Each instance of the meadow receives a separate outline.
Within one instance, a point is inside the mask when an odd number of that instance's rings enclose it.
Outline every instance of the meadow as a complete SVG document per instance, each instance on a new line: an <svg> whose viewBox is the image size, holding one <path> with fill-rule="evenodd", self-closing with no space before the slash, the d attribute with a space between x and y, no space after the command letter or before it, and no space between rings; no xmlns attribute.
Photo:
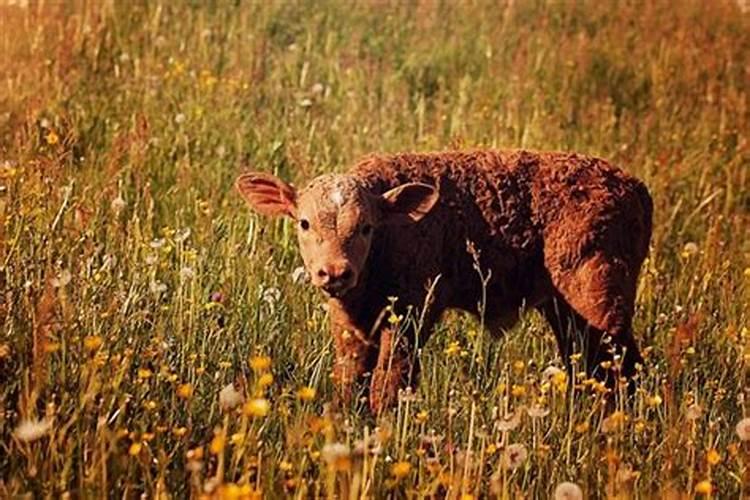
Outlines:
<svg viewBox="0 0 750 500"><path fill-rule="evenodd" d="M0 498L280 498L441 497L456 498L741 498L750 491L750 300L750 15L744 2L683 0L321 1L0 1ZM253 216L231 186L237 174L252 167L301 184L319 173L344 170L367 153L479 147L572 150L604 157L644 180L654 197L655 224L651 250L640 279L635 326L649 365L633 403L606 412L601 385L580 375L567 382L550 329L532 312L504 339L496 343L470 318L451 313L420 353L424 374L417 392L402 394L397 408L374 417L356 400L349 409L333 407L332 346L321 296L302 281L293 224Z"/></svg>

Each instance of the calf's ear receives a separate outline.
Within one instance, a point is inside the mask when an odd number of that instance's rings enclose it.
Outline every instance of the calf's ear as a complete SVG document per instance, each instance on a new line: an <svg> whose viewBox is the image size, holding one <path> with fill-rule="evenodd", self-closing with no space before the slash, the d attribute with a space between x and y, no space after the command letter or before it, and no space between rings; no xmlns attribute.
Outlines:
<svg viewBox="0 0 750 500"><path fill-rule="evenodd" d="M263 215L272 216L286 215L292 218L296 218L296 193L293 187L273 175L256 172L249 172L239 176L235 182L235 187L253 210Z"/></svg>
<svg viewBox="0 0 750 500"><path fill-rule="evenodd" d="M433 187L429 185L421 183L407 183L392 189L381 195L380 204L383 218L382 222L386 224L401 224L418 221L428 214L437 202L439 198L438 191Z"/></svg>

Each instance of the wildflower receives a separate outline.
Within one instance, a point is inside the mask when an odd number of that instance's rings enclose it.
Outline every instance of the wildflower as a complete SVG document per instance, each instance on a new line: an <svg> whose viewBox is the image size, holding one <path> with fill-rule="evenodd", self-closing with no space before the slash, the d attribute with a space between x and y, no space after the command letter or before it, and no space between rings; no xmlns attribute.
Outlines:
<svg viewBox="0 0 750 500"><path fill-rule="evenodd" d="M395 463L391 466L391 473L396 479L400 479L406 477L410 473L411 469L411 463L404 461L400 461Z"/></svg>
<svg viewBox="0 0 750 500"><path fill-rule="evenodd" d="M382 447L379 439L375 437L372 437L366 441L362 440L357 440L354 446L353 455L356 457L362 457L366 454L373 456L379 455L382 451Z"/></svg>
<svg viewBox="0 0 750 500"><path fill-rule="evenodd" d="M697 244L693 242L689 242L684 245L684 246L681 254L683 258L687 258L697 253L699 249Z"/></svg>
<svg viewBox="0 0 750 500"><path fill-rule="evenodd" d="M232 410L241 404L244 400L243 395L235 389L233 384L230 383L221 390L219 394L219 403L222 409L226 411Z"/></svg>
<svg viewBox="0 0 750 500"><path fill-rule="evenodd" d="M315 399L316 395L316 390L311 387L307 386L300 388L297 392L297 396L300 400L309 402Z"/></svg>
<svg viewBox="0 0 750 500"><path fill-rule="evenodd" d="M661 397L657 394L654 395L650 397L649 397L647 401L648 405L653 407L657 407L661 405L663 401Z"/></svg>
<svg viewBox="0 0 750 500"><path fill-rule="evenodd" d="M133 442L129 448L128 453L128 454L132 456L138 456L140 453L142 448L142 444L139 442L134 442L134 444Z"/></svg>
<svg viewBox="0 0 750 500"><path fill-rule="evenodd" d="M716 449L712 448L707 452L706 459L708 463L709 464L713 466L719 464L721 461L721 455Z"/></svg>
<svg viewBox="0 0 750 500"><path fill-rule="evenodd" d="M178 427L172 431L174 436L179 438L183 437L187 434L187 430L188 431L186 427Z"/></svg>
<svg viewBox="0 0 750 500"><path fill-rule="evenodd" d="M550 409L546 408L541 405L534 405L530 408L528 408L527 413L530 417L535 418L541 418L546 416L550 413Z"/></svg>
<svg viewBox="0 0 750 500"><path fill-rule="evenodd" d="M14 434L17 439L24 442L32 442L41 438L47 434L51 428L52 423L49 419L37 420L26 419L20 422L15 430Z"/></svg>
<svg viewBox="0 0 750 500"><path fill-rule="evenodd" d="M180 384L177 389L177 396L183 399L188 399L192 397L193 393L193 387L190 383Z"/></svg>
<svg viewBox="0 0 750 500"><path fill-rule="evenodd" d="M188 460L201 460L204 456L204 450L202 447L198 447L190 450L187 452L186 456Z"/></svg>
<svg viewBox="0 0 750 500"><path fill-rule="evenodd" d="M444 351L445 356L450 356L458 354L461 350L459 342L455 341L454 342L450 342L448 346Z"/></svg>
<svg viewBox="0 0 750 500"><path fill-rule="evenodd" d="M184 123L186 120L186 118L185 114L181 113L177 114L174 119L176 124L180 124Z"/></svg>
<svg viewBox="0 0 750 500"><path fill-rule="evenodd" d="M275 287L271 287L265 289L262 294L262 300L271 306L277 303L281 298L281 290Z"/></svg>
<svg viewBox="0 0 750 500"><path fill-rule="evenodd" d="M582 434L586 432L590 429L590 424L587 420L576 425L574 429L576 433Z"/></svg>
<svg viewBox="0 0 750 500"><path fill-rule="evenodd" d="M150 378L153 374L154 373L150 370L146 368L139 368L137 371L137 378L143 380Z"/></svg>
<svg viewBox="0 0 750 500"><path fill-rule="evenodd" d="M620 411L614 411L609 417L605 418L602 422L602 431L606 433L612 432L622 428L625 423L628 419L624 412Z"/></svg>
<svg viewBox="0 0 750 500"><path fill-rule="evenodd" d="M526 365L524 361L520 360L518 360L513 363L513 369L518 373L520 373L524 371Z"/></svg>
<svg viewBox="0 0 750 500"><path fill-rule="evenodd" d="M508 445L503 451L503 454L501 460L501 466L507 470L515 470L521 466L526 460L528 456L527 448L522 443L516 443Z"/></svg>
<svg viewBox="0 0 750 500"><path fill-rule="evenodd" d="M273 375L270 373L265 373L260 376L258 380L258 385L262 388L264 388L270 386L273 382Z"/></svg>
<svg viewBox="0 0 750 500"><path fill-rule="evenodd" d="M253 371L258 372L264 371L269 369L271 365L271 361L270 357L266 356L252 356L249 361L250 366Z"/></svg>
<svg viewBox="0 0 750 500"><path fill-rule="evenodd" d="M269 413L270 409L270 403L264 398L256 398L249 401L244 405L243 410L243 414L247 416L256 417L264 417Z"/></svg>
<svg viewBox="0 0 750 500"><path fill-rule="evenodd" d="M226 444L226 439L223 433L217 433L212 440L209 446L209 450L212 454L217 455L223 451Z"/></svg>
<svg viewBox="0 0 750 500"><path fill-rule="evenodd" d="M190 228L186 228L177 231L174 237L174 240L179 243L186 241L189 237L191 233L191 229Z"/></svg>
<svg viewBox="0 0 750 500"><path fill-rule="evenodd" d="M52 286L56 288L61 288L65 286L71 282L72 276L69 270L65 269L60 272L56 277L52 279Z"/></svg>
<svg viewBox="0 0 750 500"><path fill-rule="evenodd" d="M314 94L319 94L323 92L324 91L324 87L322 83L316 82L318 83L313 84L311 88L311 92Z"/></svg>
<svg viewBox="0 0 750 500"><path fill-rule="evenodd" d="M695 489L696 493L707 496L711 494L713 489L710 480L703 480L696 484Z"/></svg>
<svg viewBox="0 0 750 500"><path fill-rule="evenodd" d="M308 98L303 98L299 103L300 106L304 108L308 108L312 106L312 101Z"/></svg>
<svg viewBox="0 0 750 500"><path fill-rule="evenodd" d="M126 203L123 198L119 195L114 199L113 199L110 205L112 211L118 214L126 207Z"/></svg>
<svg viewBox="0 0 750 500"><path fill-rule="evenodd" d="M426 421L429 415L428 411L426 410L422 410L415 415L415 419L418 423L422 423Z"/></svg>
<svg viewBox="0 0 750 500"><path fill-rule="evenodd" d="M94 336L88 336L84 338L83 343L85 348L89 351L94 351L98 350L101 346L103 342L101 336L96 335Z"/></svg>
<svg viewBox="0 0 750 500"><path fill-rule="evenodd" d="M515 397L520 397L526 394L527 390L525 386L521 385L514 384L511 389L511 394Z"/></svg>
<svg viewBox="0 0 750 500"><path fill-rule="evenodd" d="M245 433L237 432L239 433L235 433L230 436L230 443L234 445L240 445L244 443L245 437Z"/></svg>
<svg viewBox="0 0 750 500"><path fill-rule="evenodd" d="M702 412L702 408L699 404L694 404L687 408L686 415L687 419L692 420L696 420L701 417Z"/></svg>
<svg viewBox="0 0 750 500"><path fill-rule="evenodd" d="M506 432L517 428L520 423L521 419L521 414L520 409L512 414L508 414L501 417L496 424L496 427L502 432Z"/></svg>
<svg viewBox="0 0 750 500"><path fill-rule="evenodd" d="M304 266L300 266L295 268L291 274L291 278L294 284L305 282L309 279L309 275L308 275Z"/></svg>
<svg viewBox="0 0 750 500"><path fill-rule="evenodd" d="M554 494L554 500L583 500L583 494L581 488L577 484L570 482L561 482L556 488Z"/></svg>
<svg viewBox="0 0 750 500"><path fill-rule="evenodd" d="M192 268L188 266L184 266L180 271L180 278L185 281L189 280L195 277L195 272Z"/></svg>
<svg viewBox="0 0 750 500"><path fill-rule="evenodd" d="M0 345L0 360L10 357L11 352L11 348L9 344L5 343L1 344Z"/></svg>
<svg viewBox="0 0 750 500"><path fill-rule="evenodd" d="M46 136L45 138L48 145L56 145L59 141L59 137L57 133L53 130L50 130Z"/></svg>
<svg viewBox="0 0 750 500"><path fill-rule="evenodd" d="M737 435L741 441L750 441L750 417L746 417L739 421L736 425L735 431Z"/></svg>
<svg viewBox="0 0 750 500"><path fill-rule="evenodd" d="M348 470L351 464L350 457L350 450L348 446L342 443L329 443L324 445L321 451L321 456L326 463L333 469L339 471Z"/></svg>
<svg viewBox="0 0 750 500"><path fill-rule="evenodd" d="M224 302L224 296L221 292L217 291L215 292L214 292L210 295L209 300L212 303L216 303L220 304Z"/></svg>

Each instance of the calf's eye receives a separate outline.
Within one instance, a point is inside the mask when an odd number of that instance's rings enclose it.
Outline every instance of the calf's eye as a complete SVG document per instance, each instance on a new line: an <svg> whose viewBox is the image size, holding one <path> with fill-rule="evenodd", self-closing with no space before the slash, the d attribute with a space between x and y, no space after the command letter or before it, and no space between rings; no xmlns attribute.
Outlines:
<svg viewBox="0 0 750 500"><path fill-rule="evenodd" d="M310 224L308 220L306 219L301 219L299 223L300 227L303 231L306 231L310 228Z"/></svg>
<svg viewBox="0 0 750 500"><path fill-rule="evenodd" d="M361 228L361 234L364 236L368 236L372 231L372 225L370 224L364 224Z"/></svg>

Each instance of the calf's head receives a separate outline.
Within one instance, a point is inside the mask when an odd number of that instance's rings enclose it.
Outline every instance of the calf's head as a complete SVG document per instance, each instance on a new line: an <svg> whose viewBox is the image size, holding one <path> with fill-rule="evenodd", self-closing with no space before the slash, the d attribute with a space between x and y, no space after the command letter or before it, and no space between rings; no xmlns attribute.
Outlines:
<svg viewBox="0 0 750 500"><path fill-rule="evenodd" d="M252 172L241 175L236 182L236 187L252 209L261 214L269 216L287 216L296 221L299 248L306 268L310 275L312 283L334 297L342 297L357 285L367 261L374 233L379 226L390 224L405 224L417 222L429 212L438 200L438 192L431 186L419 183L404 184L379 195L370 193L358 179L350 175L332 174L317 177L299 192L277 177L263 173Z"/></svg>

